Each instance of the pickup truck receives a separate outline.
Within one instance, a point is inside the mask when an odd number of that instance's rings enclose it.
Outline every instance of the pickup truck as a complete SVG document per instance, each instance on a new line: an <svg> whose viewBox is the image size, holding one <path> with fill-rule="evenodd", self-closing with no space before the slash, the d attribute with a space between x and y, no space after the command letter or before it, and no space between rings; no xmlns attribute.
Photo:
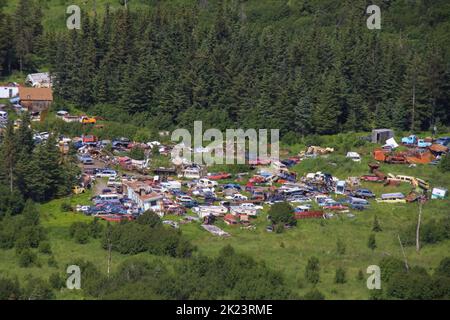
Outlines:
<svg viewBox="0 0 450 320"><path fill-rule="evenodd" d="M433 144L430 142L425 141L425 139L419 139L417 143L417 146L420 148L426 148L431 146Z"/></svg>
<svg viewBox="0 0 450 320"><path fill-rule="evenodd" d="M417 136L413 135L411 135L407 137L403 137L401 140L401 143L405 145L416 145L418 138L417 140Z"/></svg>

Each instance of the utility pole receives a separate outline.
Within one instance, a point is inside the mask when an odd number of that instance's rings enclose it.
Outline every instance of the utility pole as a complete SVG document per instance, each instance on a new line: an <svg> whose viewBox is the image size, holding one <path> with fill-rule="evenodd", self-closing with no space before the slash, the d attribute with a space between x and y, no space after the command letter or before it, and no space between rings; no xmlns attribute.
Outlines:
<svg viewBox="0 0 450 320"><path fill-rule="evenodd" d="M405 266L406 270L409 271L409 267L403 245L400 238L400 236L398 233L398 238L402 252L404 258Z"/></svg>
<svg viewBox="0 0 450 320"><path fill-rule="evenodd" d="M417 226L416 231L416 248L417 254L420 250L420 228L422 216L422 209L423 201L422 197L420 198L419 199L419 213Z"/></svg>
<svg viewBox="0 0 450 320"><path fill-rule="evenodd" d="M416 66L414 65L413 82L412 93L412 116L411 131L414 132L415 128L415 113L416 95ZM415 65L416 61L413 61L413 62Z"/></svg>
<svg viewBox="0 0 450 320"><path fill-rule="evenodd" d="M108 221L107 230L107 242L108 250L107 269L107 275L108 279L110 275L111 265L112 256L111 253L112 249L111 236L111 227L109 222Z"/></svg>

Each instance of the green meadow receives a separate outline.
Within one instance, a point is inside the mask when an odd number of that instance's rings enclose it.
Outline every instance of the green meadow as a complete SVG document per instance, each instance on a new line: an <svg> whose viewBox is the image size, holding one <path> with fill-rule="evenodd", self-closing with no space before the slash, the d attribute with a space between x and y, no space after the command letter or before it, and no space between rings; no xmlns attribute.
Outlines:
<svg viewBox="0 0 450 320"><path fill-rule="evenodd" d="M180 224L182 232L198 247L197 254L215 256L223 246L230 244L239 252L247 254L284 274L288 286L302 296L313 287L304 280L305 265L311 256L318 257L320 264L320 281L316 286L329 299L368 299L370 291L366 288L367 267L378 263L383 257L391 256L403 259L398 237L406 226L417 222L419 210L417 203L382 204L371 201L370 210L352 212L355 216L350 218L345 214L337 215L330 219L299 220L297 226L280 234L267 232L267 207L253 223L256 228L251 230L235 226L229 226L221 221L216 222L217 226L230 233L231 237L223 238L215 237L201 228L200 223ZM89 204L91 194L83 194L49 202L40 206L42 224L47 229L57 267L48 265L49 256L39 253L40 267L19 268L14 250L0 250L0 272L8 275L23 278L30 274L47 279L54 272L64 273L66 266L81 258L92 262L106 274L107 268L107 252L101 248L100 240L91 240L86 245L77 244L69 235L70 224L77 221L89 221L93 218L77 213L61 212L61 204L69 203L74 207L78 204ZM329 172L341 179L368 173L367 163L371 162L370 153L373 146L369 145L354 149L363 154L363 162L355 163L345 159L340 150L326 158L310 159L302 162L293 169L301 175L315 171ZM419 253L414 246L405 246L405 253L410 266L421 266L431 273L438 264L448 253L450 246L450 240L431 245L424 244ZM410 167L406 165L382 165L380 170L386 173L412 175L429 181L432 186L449 187L449 174L440 173L437 167L429 165ZM423 207L423 222L448 216L450 200L430 200ZM362 184L377 194L392 192L402 192L406 194L412 189L409 184L403 183L397 187L368 182ZM376 249L372 250L367 247L368 238L371 233L375 214L383 231L376 233ZM65 289L58 293L58 299L74 299L83 298L82 293ZM346 269L347 282L343 284L334 283L335 272L338 267ZM131 257L112 252L112 272L122 262ZM137 255L144 259L162 259L169 266L176 262L176 258L156 257L146 253ZM346 246L345 254L338 254L336 247L339 238ZM170 216L166 219L181 220L181 217ZM357 278L360 271L365 275L363 280ZM291 151L303 147L291 147Z"/></svg>

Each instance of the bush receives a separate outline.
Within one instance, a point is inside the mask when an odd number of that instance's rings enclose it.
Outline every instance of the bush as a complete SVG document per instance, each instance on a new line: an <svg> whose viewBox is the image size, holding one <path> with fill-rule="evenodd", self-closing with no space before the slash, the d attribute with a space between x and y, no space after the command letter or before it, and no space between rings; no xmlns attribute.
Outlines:
<svg viewBox="0 0 450 320"><path fill-rule="evenodd" d="M45 254L52 254L51 246L49 242L47 241L43 241L45 242L41 242L39 246L39 252Z"/></svg>
<svg viewBox="0 0 450 320"><path fill-rule="evenodd" d="M145 153L143 149L139 147L136 147L132 148L129 154L129 157L135 160L144 160L145 158Z"/></svg>
<svg viewBox="0 0 450 320"><path fill-rule="evenodd" d="M450 238L450 216L442 219L438 220L433 219L427 222L422 224L420 231L420 239L422 243L429 244L434 244L445 240ZM402 233L401 238L405 245L415 245L416 237L416 223L412 223L405 228Z"/></svg>
<svg viewBox="0 0 450 320"><path fill-rule="evenodd" d="M82 222L75 222L70 226L69 233L72 238L78 243L82 244L86 244L89 240L90 237L95 238L99 238L102 236L104 228L99 222L99 218L95 218L92 222L88 223Z"/></svg>
<svg viewBox="0 0 450 320"><path fill-rule="evenodd" d="M364 275L362 270L359 270L356 278L359 282L360 281L364 280Z"/></svg>
<svg viewBox="0 0 450 320"><path fill-rule="evenodd" d="M73 210L70 204L71 203L64 203L66 202L62 203L60 208L61 212L72 212Z"/></svg>
<svg viewBox="0 0 450 320"><path fill-rule="evenodd" d="M287 202L281 202L279 203L274 203L269 210L268 214L275 225L276 224L282 224L295 225L296 221L294 217L293 210L292 206Z"/></svg>
<svg viewBox="0 0 450 320"><path fill-rule="evenodd" d="M165 227L161 224L156 224L153 228L149 228L149 224L154 224L156 220L153 213L147 213L138 221L127 222L114 225L109 228L108 232L104 234L103 242L103 246L106 250L110 242L112 245L112 249L123 254L135 254L147 251L153 254L160 255L168 255L174 257L189 257L195 249L190 242L183 238L180 231Z"/></svg>
<svg viewBox="0 0 450 320"><path fill-rule="evenodd" d="M60 289L64 287L65 286L65 282L63 278L59 273L52 273L49 278L49 282L50 286L54 289Z"/></svg>
<svg viewBox="0 0 450 320"><path fill-rule="evenodd" d="M23 291L23 299L28 300L49 300L54 298L53 292L49 283L39 278L30 277L27 281Z"/></svg>
<svg viewBox="0 0 450 320"><path fill-rule="evenodd" d="M377 245L376 244L376 239L374 234L371 234L368 239L368 243L367 244L368 248L372 250L376 249Z"/></svg>
<svg viewBox="0 0 450 320"><path fill-rule="evenodd" d="M57 268L58 266L58 264L55 258L53 257L55 256L50 256L50 257L47 262L47 263L49 267L53 267Z"/></svg>
<svg viewBox="0 0 450 320"><path fill-rule="evenodd" d="M340 284L342 284L346 282L346 271L342 268L340 267L336 269L335 278L335 283Z"/></svg>
<svg viewBox="0 0 450 320"><path fill-rule="evenodd" d="M450 155L448 154L442 158L438 166L440 171L445 173L450 172Z"/></svg>
<svg viewBox="0 0 450 320"><path fill-rule="evenodd" d="M325 300L325 296L318 290L315 288L305 294L304 299L307 300Z"/></svg>
<svg viewBox="0 0 450 320"><path fill-rule="evenodd" d="M344 242L340 239L338 239L336 243L336 250L338 255L344 255L346 251L346 246Z"/></svg>
<svg viewBox="0 0 450 320"><path fill-rule="evenodd" d="M274 228L275 232L278 234L283 233L285 228L283 224L276 224Z"/></svg>
<svg viewBox="0 0 450 320"><path fill-rule="evenodd" d="M445 257L447 258L442 259L437 269L436 270L436 274L439 275L443 276L448 277L450 278L450 257Z"/></svg>
<svg viewBox="0 0 450 320"><path fill-rule="evenodd" d="M0 278L0 300L16 300L20 298L21 292L18 280L16 278L14 281L10 279L4 278Z"/></svg>
<svg viewBox="0 0 450 320"><path fill-rule="evenodd" d="M89 225L88 228L89 237L90 236L96 239L101 238L102 234L103 236L104 227L100 222L99 218L96 217Z"/></svg>
<svg viewBox="0 0 450 320"><path fill-rule="evenodd" d="M311 257L308 261L305 271L305 279L309 282L313 284L317 284L319 282L320 278L320 271L319 260L315 257Z"/></svg>
<svg viewBox="0 0 450 320"><path fill-rule="evenodd" d="M406 272L406 270L403 262L400 260L396 258L392 257L385 257L380 261L379 265L381 270L382 270L381 275L381 280L384 282L388 282L392 276L393 274Z"/></svg>
<svg viewBox="0 0 450 320"><path fill-rule="evenodd" d="M136 221L140 224L149 226L150 228L154 228L158 226L162 225L161 219L160 218L157 214L150 210L148 210L138 217Z"/></svg>
<svg viewBox="0 0 450 320"><path fill-rule="evenodd" d="M373 232L381 232L382 230L381 226L380 225L379 221L377 217L377 215L375 215L374 218L372 229Z"/></svg>
<svg viewBox="0 0 450 320"><path fill-rule="evenodd" d="M37 255L33 252L27 249L25 250L23 250L19 255L19 266L25 268L27 268L33 265L36 265L37 263Z"/></svg>

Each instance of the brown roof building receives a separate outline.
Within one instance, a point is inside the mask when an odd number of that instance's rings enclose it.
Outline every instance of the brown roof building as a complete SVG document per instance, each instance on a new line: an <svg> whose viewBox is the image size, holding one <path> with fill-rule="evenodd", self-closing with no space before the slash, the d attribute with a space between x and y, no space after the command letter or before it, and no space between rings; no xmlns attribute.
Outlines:
<svg viewBox="0 0 450 320"><path fill-rule="evenodd" d="M53 96L51 88L41 88L19 87L19 94L20 104L24 107L28 109L33 112L39 112L48 109L53 101Z"/></svg>

